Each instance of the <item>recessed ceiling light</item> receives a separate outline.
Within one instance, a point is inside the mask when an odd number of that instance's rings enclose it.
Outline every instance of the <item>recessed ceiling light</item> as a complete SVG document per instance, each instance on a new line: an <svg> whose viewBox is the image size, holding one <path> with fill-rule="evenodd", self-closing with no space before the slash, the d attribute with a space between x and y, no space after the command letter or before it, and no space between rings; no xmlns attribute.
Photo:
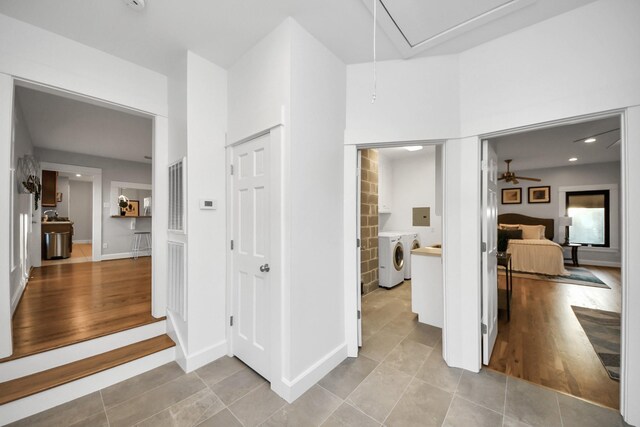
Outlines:
<svg viewBox="0 0 640 427"><path fill-rule="evenodd" d="M578 158L576 157L571 157L573 158L569 158L568 161L570 162L574 162L578 160Z"/></svg>
<svg viewBox="0 0 640 427"><path fill-rule="evenodd" d="M404 150L411 151L418 151L423 149L423 146L407 146L402 148L406 149Z"/></svg>
<svg viewBox="0 0 640 427"><path fill-rule="evenodd" d="M588 138L583 141L586 143L592 143L596 142L596 138L590 137L592 138Z"/></svg>
<svg viewBox="0 0 640 427"><path fill-rule="evenodd" d="M81 177L83 175L79 174L74 175L77 177Z"/></svg>

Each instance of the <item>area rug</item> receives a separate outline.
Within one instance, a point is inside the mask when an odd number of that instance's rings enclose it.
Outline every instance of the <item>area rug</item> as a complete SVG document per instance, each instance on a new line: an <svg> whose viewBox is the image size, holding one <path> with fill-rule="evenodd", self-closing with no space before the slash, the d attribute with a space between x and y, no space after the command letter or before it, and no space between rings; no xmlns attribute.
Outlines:
<svg viewBox="0 0 640 427"><path fill-rule="evenodd" d="M587 269L580 267L570 267L566 266L565 268L569 274L568 276L552 275L548 275L536 273L513 271L513 278L523 278L561 283L595 287L611 289L611 288ZM504 268L499 269L499 274L505 275Z"/></svg>
<svg viewBox="0 0 640 427"><path fill-rule="evenodd" d="M620 313L618 313L575 306L572 306L573 311L611 379L619 381L620 363L620 354L621 320Z"/></svg>

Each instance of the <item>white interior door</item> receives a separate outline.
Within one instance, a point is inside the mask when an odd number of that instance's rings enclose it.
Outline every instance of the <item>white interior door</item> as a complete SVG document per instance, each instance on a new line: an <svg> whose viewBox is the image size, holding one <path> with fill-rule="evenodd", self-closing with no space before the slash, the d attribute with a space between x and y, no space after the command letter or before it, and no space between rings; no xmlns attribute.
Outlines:
<svg viewBox="0 0 640 427"><path fill-rule="evenodd" d="M362 152L358 149L357 160L357 176L356 181L357 185L356 192L357 199L356 204L356 225L358 246L356 263L358 272L357 277L358 277L357 290L358 293L357 298L357 326L358 346L362 347L362 298L361 283L362 279L361 258L361 250L362 246L361 233L361 164Z"/></svg>
<svg viewBox="0 0 640 427"><path fill-rule="evenodd" d="M485 139L482 144L482 236L484 249L482 253L482 300L483 364L488 365L497 336L498 328L497 318L498 314L497 262L497 222L498 200L498 161L495 147Z"/></svg>
<svg viewBox="0 0 640 427"><path fill-rule="evenodd" d="M269 135L267 134L233 148L233 163L234 171L232 179L233 203L233 270L232 275L233 309L232 333L234 354L262 376L269 380L269 345L270 341L269 326L269 242L269 159Z"/></svg>

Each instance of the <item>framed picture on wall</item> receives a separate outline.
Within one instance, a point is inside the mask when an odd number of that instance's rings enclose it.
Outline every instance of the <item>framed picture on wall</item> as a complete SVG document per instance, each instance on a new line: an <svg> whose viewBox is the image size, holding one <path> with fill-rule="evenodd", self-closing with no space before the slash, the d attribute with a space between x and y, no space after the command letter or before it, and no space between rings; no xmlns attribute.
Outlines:
<svg viewBox="0 0 640 427"><path fill-rule="evenodd" d="M56 195L56 202L59 203L63 201L63 193L61 192L57 192Z"/></svg>
<svg viewBox="0 0 640 427"><path fill-rule="evenodd" d="M502 204L521 204L522 188L508 188L506 189L502 189Z"/></svg>
<svg viewBox="0 0 640 427"><path fill-rule="evenodd" d="M128 207L123 209L125 213L125 216L132 216L136 217L139 216L139 201L137 200L129 200L129 204Z"/></svg>
<svg viewBox="0 0 640 427"><path fill-rule="evenodd" d="M539 203L550 203L550 186L541 186L539 187L528 187L528 203L532 204Z"/></svg>

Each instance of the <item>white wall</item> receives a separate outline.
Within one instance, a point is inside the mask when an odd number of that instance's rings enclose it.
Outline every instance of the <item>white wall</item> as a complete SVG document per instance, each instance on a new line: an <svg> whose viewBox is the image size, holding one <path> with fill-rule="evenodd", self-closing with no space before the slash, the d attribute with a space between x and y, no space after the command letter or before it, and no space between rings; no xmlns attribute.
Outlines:
<svg viewBox="0 0 640 427"><path fill-rule="evenodd" d="M228 80L228 143L233 143L280 124L288 123L290 111L291 83L291 26L289 18L280 25L243 56L229 69Z"/></svg>
<svg viewBox="0 0 640 427"><path fill-rule="evenodd" d="M184 52L172 65L170 74L167 81L168 95L169 125L169 139L171 143L168 148L168 156L170 164L177 161L187 155L187 52Z"/></svg>
<svg viewBox="0 0 640 427"><path fill-rule="evenodd" d="M542 179L540 183L521 181L519 185L508 184L501 180L499 189L518 187L522 188L522 203L511 205L499 204L499 214L506 213L516 213L539 218L551 218L555 219L554 241L560 243L564 241L564 228L557 225L561 209L564 205L565 192L560 193L560 187L586 186L615 184L619 189L620 183L620 161L594 164L582 165L569 165L565 167L527 170L525 175ZM579 254L580 264L596 264L611 265L620 263L620 213L618 191L614 198L612 194L611 202L616 206L611 206L610 229L612 234L611 243L611 248L581 248ZM537 204L528 204L528 186L551 186L551 203Z"/></svg>
<svg viewBox="0 0 640 427"><path fill-rule="evenodd" d="M338 168L343 162L343 138L345 126L346 67L336 56L293 21L291 84L291 161L290 193L292 209L291 214L291 367L291 379L296 378L334 354L343 355L338 362L346 356L343 301L335 296L342 294L341 279L343 275L342 230L343 180Z"/></svg>
<svg viewBox="0 0 640 427"><path fill-rule="evenodd" d="M636 18L640 15L640 3L634 0L601 0L515 32L462 53L460 57L460 114L462 135L472 135L609 110L640 103L640 86L637 77L640 73L640 33Z"/></svg>
<svg viewBox="0 0 640 427"><path fill-rule="evenodd" d="M54 163L88 167L102 169L102 203L111 202L111 181L117 181L147 184L152 184L152 167L149 163L134 162L60 151L36 148L35 152L40 161ZM101 249L103 255L130 257L133 232L130 219L110 218L110 207L102 208L102 242L109 246ZM136 219L136 229L142 231L151 231L151 223L149 219Z"/></svg>
<svg viewBox="0 0 640 427"><path fill-rule="evenodd" d="M12 212L11 234L10 285L10 292L12 313L14 312L26 284L27 279L24 275L24 271L28 273L32 265L32 261L27 253L26 257L21 254L21 239L25 238L24 233L21 229L21 218L33 210L33 205L30 210L23 210L20 198L23 191L22 183L17 181L19 178L16 170L19 158L33 154L33 148L31 139L23 114L21 107L16 99L14 104L13 115L13 128L12 135L13 141L11 161L11 172L14 179L12 187ZM33 218L29 217L27 221L31 222ZM28 242L31 236L25 236Z"/></svg>
<svg viewBox="0 0 640 427"><path fill-rule="evenodd" d="M69 217L73 223L74 232L73 241L91 241L92 237L92 189L93 185L92 182L69 180Z"/></svg>
<svg viewBox="0 0 640 427"><path fill-rule="evenodd" d="M187 187L188 261L187 269L188 285L188 341L187 370L191 370L210 362L227 353L226 330L226 277L225 258L227 247L226 239L225 194L225 135L227 120L227 74L225 70L189 51L187 57ZM200 210L199 203L202 198L215 199L218 206L216 210Z"/></svg>
<svg viewBox="0 0 640 427"><path fill-rule="evenodd" d="M409 157L389 161L391 178L390 182L391 214L379 214L380 231L411 231L419 234L421 246L425 246L440 243L442 238L441 217L436 215L436 146L427 146L420 151L412 153ZM413 207L430 207L431 227L413 227ZM379 161L388 161L384 154L384 150L379 150ZM379 180L385 179L379 172ZM378 187L382 192L382 182Z"/></svg>
<svg viewBox="0 0 640 427"><path fill-rule="evenodd" d="M344 138L347 143L411 141L430 139L445 139L459 134L459 69L457 56L444 56L409 60L385 61L377 63L377 94L375 103L371 103L373 87L373 64L348 65L347 70L347 127Z"/></svg>
<svg viewBox="0 0 640 427"><path fill-rule="evenodd" d="M0 53L0 72L97 98L163 116L167 116L167 78L158 73L34 26L0 14L0 38L3 42L3 47Z"/></svg>

